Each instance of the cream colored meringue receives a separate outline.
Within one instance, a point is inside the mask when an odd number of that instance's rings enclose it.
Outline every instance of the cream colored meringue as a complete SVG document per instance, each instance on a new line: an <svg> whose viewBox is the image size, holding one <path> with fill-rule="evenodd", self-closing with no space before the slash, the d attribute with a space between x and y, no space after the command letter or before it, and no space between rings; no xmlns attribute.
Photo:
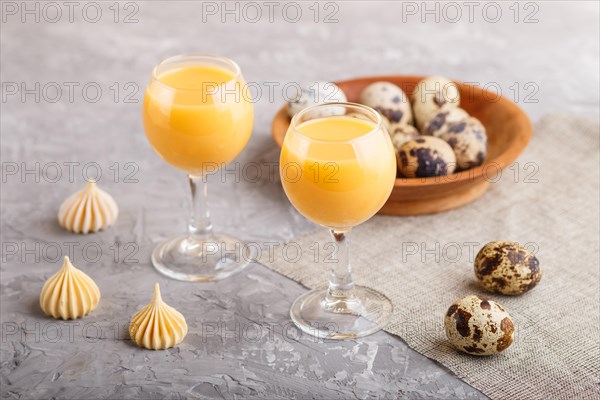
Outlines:
<svg viewBox="0 0 600 400"><path fill-rule="evenodd" d="M40 306L44 313L54 318L63 320L80 318L88 314L96 308L100 299L100 290L93 280L86 274L73 266L68 257L65 256L63 265L59 271L46 281L40 294Z"/></svg>
<svg viewBox="0 0 600 400"><path fill-rule="evenodd" d="M159 284L156 282L153 297L150 303L133 316L129 329L131 338L141 347L157 350L170 348L182 342L187 333L188 329L184 316L172 307L163 302L160 293Z"/></svg>
<svg viewBox="0 0 600 400"><path fill-rule="evenodd" d="M66 199L62 204L58 213L58 219L61 226L72 232L86 234L90 232L96 232L111 225L116 221L118 214L118 206L112 197L106 192L98 188L96 184L93 180L89 180L84 189L75 193Z"/></svg>

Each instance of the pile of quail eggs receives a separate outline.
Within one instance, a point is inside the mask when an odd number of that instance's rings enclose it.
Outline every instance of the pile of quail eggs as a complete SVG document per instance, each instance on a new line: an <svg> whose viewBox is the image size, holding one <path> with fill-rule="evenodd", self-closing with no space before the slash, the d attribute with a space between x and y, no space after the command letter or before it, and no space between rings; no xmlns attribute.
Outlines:
<svg viewBox="0 0 600 400"><path fill-rule="evenodd" d="M372 108L379 112L390 135L396 151L399 173L406 178L441 176L469 169L480 165L484 162L487 152L487 137L485 128L479 120L471 116L460 107L460 94L456 84L445 77L433 76L422 80L417 84L412 94L412 105L406 93L398 86L390 82L381 81L373 83L364 88L360 94L359 102ZM288 114L292 117L299 111L311 105L327 102L347 102L345 93L332 82L318 82L310 87L302 90L297 97L288 103Z"/></svg>

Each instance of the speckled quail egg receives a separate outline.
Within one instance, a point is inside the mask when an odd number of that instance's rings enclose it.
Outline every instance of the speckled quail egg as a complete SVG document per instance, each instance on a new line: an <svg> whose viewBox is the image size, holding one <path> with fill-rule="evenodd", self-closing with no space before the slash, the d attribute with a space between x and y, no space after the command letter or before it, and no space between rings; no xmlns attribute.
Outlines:
<svg viewBox="0 0 600 400"><path fill-rule="evenodd" d="M401 123L406 124L411 124L413 119L410 103L407 96L401 88L389 82L379 81L381 82L375 82L367 86L361 93L359 98L359 102L374 109L387 118L391 124Z"/></svg>
<svg viewBox="0 0 600 400"><path fill-rule="evenodd" d="M445 332L450 342L456 349L469 354L481 356L497 354L512 345L515 328L512 319L502 306L493 301L471 295L456 301L447 310L444 320Z"/></svg>
<svg viewBox="0 0 600 400"><path fill-rule="evenodd" d="M454 153L451 147L441 139L430 136L419 136L416 138L408 141L401 145L397 152L398 166L400 173L406 178L439 176L446 175L453 173L456 165L456 161Z"/></svg>
<svg viewBox="0 0 600 400"><path fill-rule="evenodd" d="M448 129L456 124L463 122L470 116L464 109L457 107L455 108L449 108L439 111L426 123L422 133L425 135L429 135L439 137L443 133L447 132Z"/></svg>
<svg viewBox="0 0 600 400"><path fill-rule="evenodd" d="M347 100L345 93L334 83L330 82L320 81L312 84L307 87L302 88L300 92L292 100L291 98L287 105L287 111L289 116L292 117L303 109L313 105L332 102L346 102ZM319 114L314 116L315 118L336 115L343 115L346 110L342 107L333 107L323 111Z"/></svg>
<svg viewBox="0 0 600 400"><path fill-rule="evenodd" d="M419 133L415 127L411 125L403 124L393 124L388 127L388 131L392 140L395 149L398 151L401 146L405 143L409 141L418 137Z"/></svg>
<svg viewBox="0 0 600 400"><path fill-rule="evenodd" d="M374 122L373 119L363 114L362 114L355 112L350 112L346 114L344 114L348 117L350 117L365 120L372 122ZM385 117L381 116L381 120L383 128L388 132L389 132L389 122Z"/></svg>
<svg viewBox="0 0 600 400"><path fill-rule="evenodd" d="M470 117L460 122L449 122L434 135L440 138L447 142L453 149L456 157L457 169L464 170L481 165L484 161L487 154L487 137L485 128L477 118Z"/></svg>
<svg viewBox="0 0 600 400"><path fill-rule="evenodd" d="M482 286L488 291L508 295L518 295L527 292L538 284L541 279L542 271L538 259L528 249L516 242L504 241L495 241L487 244L479 251L476 257L474 265L475 275Z"/></svg>
<svg viewBox="0 0 600 400"><path fill-rule="evenodd" d="M423 133L426 124L432 118L442 109L448 109L460 106L460 96L458 88L456 84L447 78L437 76L433 76L422 80L418 83L413 92L413 111L417 128Z"/></svg>
<svg viewBox="0 0 600 400"><path fill-rule="evenodd" d="M388 119L385 116L381 115L382 124L383 126L389 134L391 131L391 125L392 125Z"/></svg>

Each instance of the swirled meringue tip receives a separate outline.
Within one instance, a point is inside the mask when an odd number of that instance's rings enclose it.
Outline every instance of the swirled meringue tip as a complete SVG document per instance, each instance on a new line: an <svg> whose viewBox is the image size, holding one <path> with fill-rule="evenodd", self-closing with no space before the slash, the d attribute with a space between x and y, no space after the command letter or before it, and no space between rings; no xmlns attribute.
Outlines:
<svg viewBox="0 0 600 400"><path fill-rule="evenodd" d="M81 233L86 234L92 232L96 232L114 224L118 216L118 207L112 196L99 188L94 180L88 180L84 188L68 197L62 204L58 213L58 220L60 225L69 231L76 233Z"/></svg>
<svg viewBox="0 0 600 400"><path fill-rule="evenodd" d="M133 341L139 346L148 349L157 350L170 348L182 342L188 332L188 328L185 319L182 314L164 302L161 297L159 284L156 282L153 296L150 303L144 307L132 317L129 329L130 335Z"/></svg>
<svg viewBox="0 0 600 400"><path fill-rule="evenodd" d="M99 288L91 278L82 271L74 267L69 258L65 256L63 264L59 271L46 281L40 293L40 307L45 314L54 318L66 320L79 318L88 314L96 308L101 297Z"/></svg>
<svg viewBox="0 0 600 400"><path fill-rule="evenodd" d="M155 283L155 285L152 299L152 303L156 306L160 305L162 302L162 298L161 296L159 283Z"/></svg>

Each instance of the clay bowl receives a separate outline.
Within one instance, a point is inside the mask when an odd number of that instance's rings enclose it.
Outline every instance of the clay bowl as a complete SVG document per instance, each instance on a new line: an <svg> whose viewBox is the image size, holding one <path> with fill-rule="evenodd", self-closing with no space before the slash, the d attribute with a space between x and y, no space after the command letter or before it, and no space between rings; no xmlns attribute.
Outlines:
<svg viewBox="0 0 600 400"><path fill-rule="evenodd" d="M441 212L462 206L475 200L483 194L492 182L498 179L503 169L508 166L520 155L529 142L532 132L531 123L522 109L505 97L499 97L496 93L455 81L459 88L461 96L461 106L470 114L480 120L486 128L488 136L488 153L485 161L481 166L442 177L418 178L409 179L397 178L390 197L379 213L387 215L415 215ZM360 92L369 84L378 81L389 81L399 86L410 96L415 86L424 77L416 76L376 76L336 82L351 102L358 102ZM290 122L284 105L275 116L272 125L272 134L276 143L281 147Z"/></svg>

